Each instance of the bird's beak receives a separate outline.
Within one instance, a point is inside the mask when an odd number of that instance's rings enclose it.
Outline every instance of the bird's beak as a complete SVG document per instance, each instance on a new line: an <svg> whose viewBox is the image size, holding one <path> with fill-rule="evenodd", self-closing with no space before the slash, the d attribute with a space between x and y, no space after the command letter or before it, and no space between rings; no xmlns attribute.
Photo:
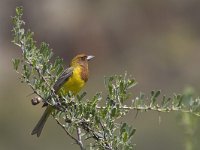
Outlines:
<svg viewBox="0 0 200 150"><path fill-rule="evenodd" d="M88 61L94 58L96 56L88 55L87 58Z"/></svg>

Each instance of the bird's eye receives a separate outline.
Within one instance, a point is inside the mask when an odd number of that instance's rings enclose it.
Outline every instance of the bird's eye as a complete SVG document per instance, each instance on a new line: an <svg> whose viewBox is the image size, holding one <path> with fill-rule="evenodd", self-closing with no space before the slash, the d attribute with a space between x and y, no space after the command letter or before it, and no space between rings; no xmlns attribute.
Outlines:
<svg viewBox="0 0 200 150"><path fill-rule="evenodd" d="M86 59L86 57L84 56L80 58L82 59L80 60L85 61Z"/></svg>

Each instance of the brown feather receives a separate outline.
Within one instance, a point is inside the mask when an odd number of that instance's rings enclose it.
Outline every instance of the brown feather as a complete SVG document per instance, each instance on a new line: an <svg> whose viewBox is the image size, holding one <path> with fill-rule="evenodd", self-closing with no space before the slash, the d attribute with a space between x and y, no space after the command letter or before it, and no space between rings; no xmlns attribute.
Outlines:
<svg viewBox="0 0 200 150"><path fill-rule="evenodd" d="M81 76L82 80L85 80L83 81L87 82L89 74L88 68L86 68L82 66Z"/></svg>
<svg viewBox="0 0 200 150"><path fill-rule="evenodd" d="M83 79L86 83L87 82L89 74L88 68L88 64L87 55L83 54L80 55L79 54L77 58L76 58L78 62L78 63L81 67L81 75L82 81Z"/></svg>

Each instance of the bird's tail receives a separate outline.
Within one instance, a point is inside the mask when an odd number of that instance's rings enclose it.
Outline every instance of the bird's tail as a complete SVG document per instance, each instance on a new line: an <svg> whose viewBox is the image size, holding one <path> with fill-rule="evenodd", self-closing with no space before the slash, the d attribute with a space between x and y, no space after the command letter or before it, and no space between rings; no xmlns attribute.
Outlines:
<svg viewBox="0 0 200 150"><path fill-rule="evenodd" d="M48 118L52 111L52 107L51 106L47 106L47 107L42 116L36 125L31 133L31 135L37 134L37 137L39 137L46 122Z"/></svg>

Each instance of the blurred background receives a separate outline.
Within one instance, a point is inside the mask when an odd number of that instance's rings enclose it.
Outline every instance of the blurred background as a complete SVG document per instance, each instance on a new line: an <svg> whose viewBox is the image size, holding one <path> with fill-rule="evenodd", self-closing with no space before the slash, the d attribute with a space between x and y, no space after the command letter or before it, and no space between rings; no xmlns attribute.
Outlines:
<svg viewBox="0 0 200 150"><path fill-rule="evenodd" d="M155 0L137 0L127 1L103 0L99 1L91 0L45 0L41 1L37 0L32 1L22 0L0 0L0 150L31 150L78 149L73 143L57 125L53 119L49 119L41 137L39 138L29 135L43 111L40 106L32 106L30 102L31 97L26 96L31 93L30 87L20 83L18 76L13 69L11 59L21 56L20 49L11 43L12 37L12 29L11 16L15 16L15 6L24 6L24 19L26 23L26 28L30 28L35 34L34 37L38 44L43 41L47 42L53 50L55 56L61 56L68 64L72 57L79 53L91 54L96 56L95 60L90 63L90 79L85 89L89 98L97 92L105 90L103 82L104 76L118 74L122 74L126 71L135 78L139 84L132 90L133 96L137 96L140 91L147 93L154 89L161 89L163 93L172 96L174 92L179 93L183 91L185 87L191 86L195 89L198 95L200 88L200 71L199 67L200 59L200 0L169 0L165 1ZM185 149L185 131L182 127L176 113L159 114L155 112L147 113L141 113L135 118L135 111L128 114L125 120L132 124L137 130L133 140L138 150L145 150L150 149L161 150L181 150ZM159 115L163 119L159 124Z"/></svg>

